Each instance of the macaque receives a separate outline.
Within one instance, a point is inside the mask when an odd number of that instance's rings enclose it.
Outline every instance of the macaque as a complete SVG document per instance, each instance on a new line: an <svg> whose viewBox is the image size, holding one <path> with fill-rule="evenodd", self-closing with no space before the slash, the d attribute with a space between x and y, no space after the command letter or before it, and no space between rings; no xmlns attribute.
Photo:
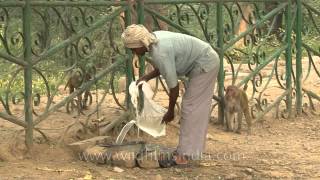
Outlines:
<svg viewBox="0 0 320 180"><path fill-rule="evenodd" d="M96 67L92 64L90 63L86 65L85 70L85 75L83 83L87 82L88 81L93 80L95 75L96 75ZM90 91L91 90L86 90L84 93L84 97L82 105L83 109L87 109L88 105L92 104L92 95ZM88 99L89 98L91 99Z"/></svg>
<svg viewBox="0 0 320 180"><path fill-rule="evenodd" d="M69 94L73 93L76 89L80 88L81 85L86 82L93 79L93 75L94 76L96 71L95 67L87 66L85 71L80 68L73 69L70 73L67 84L66 83L65 90L68 86L69 90ZM87 106L92 103L92 96L89 90L86 90L84 93L84 97L82 100L82 94L79 94L77 97L77 103L78 115L83 112L82 111L83 109L87 109ZM69 108L67 108L68 114L69 112ZM90 102L89 100L90 97Z"/></svg>
<svg viewBox="0 0 320 180"><path fill-rule="evenodd" d="M69 94L71 94L82 85L84 79L83 76L83 71L79 68L75 68L77 69L72 69L69 75L69 77L67 83L65 87L65 90L68 86L69 90ZM79 94L77 97L77 103L78 115L80 115L82 108L81 101L82 103L82 94ZM67 112L70 113L69 110L68 105L67 108ZM71 102L72 104L73 106L73 102Z"/></svg>
<svg viewBox="0 0 320 180"><path fill-rule="evenodd" d="M246 92L242 90L237 87L232 85L227 87L224 99L225 111L225 122L226 130L229 131L235 131L236 133L240 133L241 129L242 118L243 114L244 114L248 128L248 132L250 135L251 131L251 119L249 111L248 98ZM238 125L237 129L235 129L234 125L235 115L237 112L237 119Z"/></svg>
<svg viewBox="0 0 320 180"><path fill-rule="evenodd" d="M74 89L76 89L80 87L82 83L83 79L83 71L79 68L75 68L77 69L72 69L69 75L69 78L66 85L65 86L65 90L68 86L69 90L69 92L70 94L74 92Z"/></svg>

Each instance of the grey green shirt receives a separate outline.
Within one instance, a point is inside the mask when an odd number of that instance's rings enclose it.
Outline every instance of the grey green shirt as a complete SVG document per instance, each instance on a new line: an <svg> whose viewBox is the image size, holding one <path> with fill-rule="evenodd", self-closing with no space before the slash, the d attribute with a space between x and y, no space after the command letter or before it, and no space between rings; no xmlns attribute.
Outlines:
<svg viewBox="0 0 320 180"><path fill-rule="evenodd" d="M150 63L159 69L160 73L164 78L169 88L173 88L177 86L179 76L186 76L189 78L195 77L194 76L203 72L207 72L213 69L219 65L219 58L217 54L208 43L194 37L188 35L166 31L155 31L154 33L158 39L158 43L151 45L150 52L151 58Z"/></svg>

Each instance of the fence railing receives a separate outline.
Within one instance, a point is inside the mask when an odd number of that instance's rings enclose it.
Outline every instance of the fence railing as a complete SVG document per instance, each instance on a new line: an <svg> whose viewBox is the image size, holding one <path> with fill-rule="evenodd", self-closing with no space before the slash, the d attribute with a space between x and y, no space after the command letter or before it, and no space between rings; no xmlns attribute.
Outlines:
<svg viewBox="0 0 320 180"><path fill-rule="evenodd" d="M320 12L315 4L298 0L158 0L98 1L50 1L32 0L18 1L9 0L0 2L0 62L1 66L0 75L0 117L25 128L26 132L26 145L32 146L33 130L45 134L37 126L52 113L72 101L77 96L94 86L98 89L104 89L103 97L109 93L110 85L115 101L126 110L130 105L128 90L128 86L135 78L132 62L132 55L130 50L124 49L120 39L121 32L125 26L134 23L144 24L153 30L164 29L193 35L210 43L220 56L220 69L218 79L217 93L220 98L224 96L224 87L230 84L234 84L245 89L250 98L251 113L258 121L267 113L274 110L276 117L290 118L303 112L316 113L317 106L313 100L320 100L317 91L317 85L320 74L317 68L320 53L316 39L319 31L317 16ZM63 85L68 72L78 67L84 69L90 62L97 68L97 72L72 93L54 104L53 99L57 97L59 86ZM126 74L126 103L122 104L118 99L114 88L117 78L116 74ZM139 59L139 76L145 73L145 57ZM223 103L219 102L218 110L213 110L218 113L219 121L223 123ZM16 106L22 98L24 108L18 112L12 110L12 106ZM98 112L104 98L100 98L91 114ZM40 102L46 105L43 107L36 107Z"/></svg>

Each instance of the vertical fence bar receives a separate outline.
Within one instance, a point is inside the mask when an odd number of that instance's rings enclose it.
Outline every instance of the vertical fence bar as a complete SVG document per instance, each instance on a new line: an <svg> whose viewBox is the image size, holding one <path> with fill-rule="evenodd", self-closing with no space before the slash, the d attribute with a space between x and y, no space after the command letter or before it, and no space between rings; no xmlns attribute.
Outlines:
<svg viewBox="0 0 320 180"><path fill-rule="evenodd" d="M133 74L132 69L133 71L132 64L132 52L130 49L126 48L126 53L128 58L126 60L126 103L127 109L130 109L131 107L131 98L129 92L129 86L133 79ZM132 23L131 20L131 12L132 4L130 0L127 0L128 4L127 5L128 7L126 11L125 12L125 25L126 27Z"/></svg>
<svg viewBox="0 0 320 180"><path fill-rule="evenodd" d="M222 98L223 100L224 92L224 70L223 59L224 55L223 46L223 30L224 32L223 23L223 1L220 0L217 4L217 34L218 40L217 42L218 52L220 60L220 65L218 77L218 96ZM219 123L223 124L224 120L224 103L221 101L218 107L218 119Z"/></svg>
<svg viewBox="0 0 320 180"><path fill-rule="evenodd" d="M138 0L137 3L137 10L138 20L138 24L144 24L145 21L144 16L144 0ZM145 71L145 56L140 56L139 59L139 77L142 77L144 75ZM143 93L140 89L139 94L139 98L140 96L139 103L139 111L142 110L143 106L144 106L143 101Z"/></svg>
<svg viewBox="0 0 320 180"><path fill-rule="evenodd" d="M137 8L138 20L138 24L144 24L145 20L144 15L144 1L142 0L138 0ZM144 75L145 69L145 58L143 55L140 59L139 57L139 76L140 76Z"/></svg>
<svg viewBox="0 0 320 180"><path fill-rule="evenodd" d="M29 64L25 67L24 72L24 88L25 94L24 99L25 103L24 107L25 115L25 121L27 122L27 126L25 135L25 139L26 147L30 149L33 145L33 126L32 105L32 64L31 37L31 9L30 0L25 0L25 5L23 8L23 22L24 52L24 60Z"/></svg>
<svg viewBox="0 0 320 180"><path fill-rule="evenodd" d="M301 0L296 0L297 9L296 26L296 110L298 115L301 115L302 111L302 88L301 84L302 74L302 61L301 63L302 57L302 13L302 5Z"/></svg>
<svg viewBox="0 0 320 180"><path fill-rule="evenodd" d="M291 75L292 61L292 42L291 38L292 32L292 13L291 8L292 8L291 4L291 0L288 0L288 4L286 10L286 42L288 45L286 51L286 88L291 90L292 88L292 79ZM289 117L290 119L292 116L292 93L288 93L288 94L286 97L286 101L287 109Z"/></svg>

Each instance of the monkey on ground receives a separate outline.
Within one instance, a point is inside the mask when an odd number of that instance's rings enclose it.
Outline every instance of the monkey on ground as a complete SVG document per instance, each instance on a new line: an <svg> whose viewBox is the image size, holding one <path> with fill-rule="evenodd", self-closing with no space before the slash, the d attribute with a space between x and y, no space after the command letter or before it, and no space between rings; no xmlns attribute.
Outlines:
<svg viewBox="0 0 320 180"><path fill-rule="evenodd" d="M75 68L77 69L72 69L70 73L69 74L68 80L66 85L64 89L69 88L69 94L71 94L77 89L81 86L84 78L83 77L83 71L79 68ZM82 94L79 94L77 97L77 102L76 104L78 112L78 114L79 116L82 111ZM70 113L69 106L70 105L68 102L67 107L67 112ZM72 107L74 106L73 102L71 102Z"/></svg>
<svg viewBox="0 0 320 180"><path fill-rule="evenodd" d="M231 85L227 87L226 92L224 97L225 113L225 122L226 130L229 131L235 131L236 133L240 133L241 129L242 118L243 114L244 114L248 128L248 132L250 135L251 131L251 117L249 112L249 108L248 99L246 92L240 89L236 86ZM233 121L235 120L235 115L237 112L237 121L238 125L237 129L235 129Z"/></svg>
<svg viewBox="0 0 320 180"><path fill-rule="evenodd" d="M83 79L83 71L79 68L75 68L77 69L72 69L68 77L68 80L66 85L65 86L65 90L68 86L69 90L70 95L73 91L74 93L74 89L79 88L81 86Z"/></svg>
<svg viewBox="0 0 320 180"><path fill-rule="evenodd" d="M92 79L92 77L95 73L95 68L94 70L91 68L89 69L85 72L83 69L79 68L74 68L76 69L72 69L68 77L68 79L65 89L68 87L69 89L69 94L73 93L76 89L80 88L81 85L86 82ZM82 94L79 94L77 97L77 103L78 115L81 113L83 109L87 109L88 104L90 104L92 103L92 96L89 90L86 90L84 93L84 97L82 100ZM67 111L69 114L69 109L67 106ZM90 96L90 101L87 99L89 99Z"/></svg>
<svg viewBox="0 0 320 180"><path fill-rule="evenodd" d="M95 75L96 75L96 70L97 72L95 65L91 63L88 63L85 67L85 74L83 82L84 83L88 81L93 80ZM84 99L82 105L84 109L87 109L88 105L92 104L92 95L90 91L91 90L86 90L84 94ZM91 99L88 99L89 98Z"/></svg>

